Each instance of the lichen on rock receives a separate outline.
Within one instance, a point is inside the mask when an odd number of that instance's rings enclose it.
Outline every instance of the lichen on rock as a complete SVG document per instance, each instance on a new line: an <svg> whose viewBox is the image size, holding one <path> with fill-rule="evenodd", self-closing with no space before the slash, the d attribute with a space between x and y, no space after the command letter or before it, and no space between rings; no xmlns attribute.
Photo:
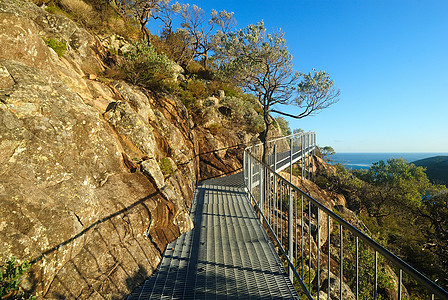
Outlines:
<svg viewBox="0 0 448 300"><path fill-rule="evenodd" d="M0 213L1 243L0 257L7 257L12 254L21 259L31 259L32 264L30 281L36 294L45 298L122 298L154 271L168 242L193 227L188 213L198 176L198 159L191 159L198 150L183 110L176 108L176 102L169 102L176 112L170 112L142 90L119 81L103 82L95 80L102 67L101 54L103 50L100 41L65 17L52 15L31 3L6 0L0 3L0 44L10 47L0 47ZM67 53L59 58L43 41L42 36L56 36L67 43ZM172 162L180 165L177 172L165 180L156 160L172 155ZM133 172L125 165L123 153L137 166ZM150 161L155 162L150 170L143 168Z"/></svg>

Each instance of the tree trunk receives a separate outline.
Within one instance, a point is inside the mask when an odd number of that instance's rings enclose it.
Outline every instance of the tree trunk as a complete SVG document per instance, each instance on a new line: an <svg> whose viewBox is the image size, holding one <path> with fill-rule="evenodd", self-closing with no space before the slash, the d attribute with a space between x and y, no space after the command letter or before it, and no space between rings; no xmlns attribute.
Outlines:
<svg viewBox="0 0 448 300"><path fill-rule="evenodd" d="M207 69L208 59L208 55L207 51L204 51L203 55L202 53L203 57L203 66L206 71Z"/></svg>

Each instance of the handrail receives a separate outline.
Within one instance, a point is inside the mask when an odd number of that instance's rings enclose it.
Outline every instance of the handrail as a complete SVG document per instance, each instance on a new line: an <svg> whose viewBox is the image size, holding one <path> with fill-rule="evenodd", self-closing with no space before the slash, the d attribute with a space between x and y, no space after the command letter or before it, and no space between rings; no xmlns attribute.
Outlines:
<svg viewBox="0 0 448 300"><path fill-rule="evenodd" d="M432 296L436 295L442 299L448 299L448 293L421 273L375 241L308 194L277 173L274 168L266 164L250 152L252 147L247 147L244 153L244 165L245 181L249 195L267 228L272 235L288 264L290 271L290 276L294 275L298 280L308 298L312 300L310 275L312 267L311 260L311 239L315 239L310 232L312 227L311 219L316 216L313 220L317 225L317 271L319 275L320 241L319 233L320 225L319 211L325 213L328 219L327 224L330 229L330 218L339 224L341 237L340 250L340 299L342 299L343 268L344 248L342 243L343 239L343 228L352 234L356 239L356 299L358 299L358 238L375 251L375 275L374 298L377 298L378 280L377 276L378 262L377 253L381 255L399 269L398 296L401 300L402 288L402 271L409 275L424 287L428 289ZM303 208L304 200L308 202L308 214L309 264L308 269L309 289L303 279L304 263L304 221L306 214ZM300 239L302 247L300 253L302 277L297 270L299 264L297 257L299 253L298 244L298 226L301 226L302 233ZM288 212L282 212L284 208L279 200L288 199ZM259 177L260 185L254 186L252 181L256 171ZM291 231L286 238L282 233L287 231L284 225L287 223ZM298 198L301 197L302 210L299 216L298 206ZM328 253L330 253L330 231L328 231ZM278 233L278 227L280 223L280 237ZM296 210L290 210L295 204ZM328 277L330 277L330 268L328 268ZM317 283L319 294L319 277ZM287 214L287 220L282 216ZM312 213L313 207L316 212ZM294 245L294 235L296 240ZM296 249L292 248L295 244ZM288 252L285 248L289 248Z"/></svg>

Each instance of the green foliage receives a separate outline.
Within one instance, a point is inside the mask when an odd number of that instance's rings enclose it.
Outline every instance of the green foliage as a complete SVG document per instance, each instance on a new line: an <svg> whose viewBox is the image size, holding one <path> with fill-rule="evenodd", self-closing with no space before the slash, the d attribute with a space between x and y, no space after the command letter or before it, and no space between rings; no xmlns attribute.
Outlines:
<svg viewBox="0 0 448 300"><path fill-rule="evenodd" d="M162 172L165 176L173 175L175 173L171 162L167 157L163 157L159 162L159 166Z"/></svg>
<svg viewBox="0 0 448 300"><path fill-rule="evenodd" d="M180 9L180 13L182 18L181 29L177 31L178 33L182 32L189 37L187 45L193 55L190 60L201 58L205 70L208 70L208 64L209 52L215 49L220 38L226 34L233 26L235 22L233 17L234 13L223 11L218 12L213 9L208 20L204 15L204 11L196 5L183 4Z"/></svg>
<svg viewBox="0 0 448 300"><path fill-rule="evenodd" d="M61 41L50 37L51 38L47 38L43 37L43 39L47 45L48 46L54 50L58 55L60 57L64 56L65 52L67 51L67 47L65 43Z"/></svg>
<svg viewBox="0 0 448 300"><path fill-rule="evenodd" d="M229 97L237 97L248 98L248 96L242 93L237 87L215 79L215 80L210 81L207 83L207 87L209 91L209 94L218 94L218 90L223 90L226 96ZM254 101L250 100L248 100L252 102Z"/></svg>
<svg viewBox="0 0 448 300"><path fill-rule="evenodd" d="M297 118L303 118L312 115L321 110L326 108L335 103L339 100L340 90L334 87L334 82L326 72L313 69L313 71L307 74L300 74L302 78L301 82L298 85L297 92L298 96L294 101L296 106L301 108L304 110L295 117Z"/></svg>
<svg viewBox="0 0 448 300"><path fill-rule="evenodd" d="M324 160L327 162L329 162L333 161L332 156L336 153L334 149L330 146L323 146L325 147L320 147L318 148L322 158Z"/></svg>
<svg viewBox="0 0 448 300"><path fill-rule="evenodd" d="M152 45L144 41L138 41L133 43L129 51L124 54L125 59L121 66L122 69L126 75L127 79L134 84L142 85L148 87L156 89L165 89L166 83L173 80L173 62L164 54L158 54Z"/></svg>
<svg viewBox="0 0 448 300"><path fill-rule="evenodd" d="M67 16L67 13L57 6L55 5L50 5L46 7L45 6L45 10L50 13L55 14Z"/></svg>
<svg viewBox="0 0 448 300"><path fill-rule="evenodd" d="M291 135L292 134L291 130L289 126L289 122L285 120L285 118L281 116L277 116L275 119L276 122L280 128L281 132L282 132L283 136Z"/></svg>
<svg viewBox="0 0 448 300"><path fill-rule="evenodd" d="M220 64L220 71L222 76L231 79L245 89L246 92L252 93L265 105L271 106L276 102L283 103L288 100L294 89L293 85L296 81L298 77L298 73L294 73L292 69L292 57L287 48L283 33L267 34L263 21L254 25L252 24L243 29L228 34L221 37L221 42L216 50L217 57Z"/></svg>
<svg viewBox="0 0 448 300"><path fill-rule="evenodd" d="M81 25L87 29L95 32L96 33L113 33L129 39L136 39L140 38L141 34L139 30L131 19L119 15L117 10L109 0L56 0L44 1L35 0L39 6L43 4L47 4L45 10L50 13L60 15L67 17Z"/></svg>
<svg viewBox="0 0 448 300"><path fill-rule="evenodd" d="M282 115L299 119L320 111L338 100L339 90L333 88L333 83L325 72L320 71L313 75L302 74L304 78L297 88L298 96L295 100L291 100L301 74L294 71L292 61L292 55L289 53L283 33L279 31L268 35L262 21L258 23L250 25L243 29L223 35L220 42L215 50L217 60L220 65L220 74L240 86L247 92L256 97L262 107L265 129L259 136L264 145L262 161L267 162L267 145L266 141L271 123L270 113L274 112ZM293 105L301 111L297 114L274 109L275 104Z"/></svg>
<svg viewBox="0 0 448 300"><path fill-rule="evenodd" d="M358 170L354 172L355 176L367 183L369 188L364 195L366 208L371 216L383 216L388 215L397 210L404 211L415 209L420 206L422 197L430 187L429 181L422 167L417 167L413 164L408 164L406 160L402 159L389 159L386 164L383 160L375 163L367 170Z"/></svg>
<svg viewBox="0 0 448 300"><path fill-rule="evenodd" d="M234 97L230 96L224 98L221 102L222 107L224 107L230 112L230 116L233 122L240 125L245 125L248 131L254 133L258 133L264 131L264 121L262 116L256 110L257 105L255 100L251 97L246 95L243 95L239 97Z"/></svg>
<svg viewBox="0 0 448 300"><path fill-rule="evenodd" d="M210 124L208 128L209 128L210 132L215 135L220 133L222 130L222 125L217 123L212 123L214 124Z"/></svg>
<svg viewBox="0 0 448 300"><path fill-rule="evenodd" d="M213 80L213 72L209 69L204 68L200 63L195 61L191 61L187 66L186 68L187 74L188 74L194 78L209 80Z"/></svg>
<svg viewBox="0 0 448 300"><path fill-rule="evenodd" d="M358 250L359 255L358 259L359 267L358 269L359 273L359 299L364 300L368 300L373 299L375 269L375 263L374 250L369 247L364 246L362 241L360 240ZM344 235L344 251L347 253L344 257L343 268L344 266L344 276L348 282L346 282L350 287L354 293L356 290L356 247L356 243L354 239ZM387 299L387 296L383 290L393 288L393 278L387 274L386 270L387 266L386 262L382 256L378 254L378 292L379 290L378 299Z"/></svg>
<svg viewBox="0 0 448 300"><path fill-rule="evenodd" d="M151 37L151 41L157 49L159 53L164 53L172 60L181 66L186 69L190 62L192 57L194 56L192 50L188 46L190 38L187 32L183 31L178 31L174 32L167 30L169 31L163 31L160 37L152 35Z"/></svg>
<svg viewBox="0 0 448 300"><path fill-rule="evenodd" d="M20 264L17 263L14 257L11 257L0 263L0 298L3 299L8 297L13 294L16 294L16 298L20 299L24 299L22 295L17 296L19 290L19 286L22 276L26 273L30 266L29 262L25 261ZM34 297L30 297L27 299L34 299Z"/></svg>
<svg viewBox="0 0 448 300"><path fill-rule="evenodd" d="M433 271L438 266L440 267L438 279L440 284L446 289L448 288L448 278L442 274L448 274L448 189L443 189L443 190L432 195L427 195L423 201L423 204L420 208L418 213L419 217L417 221L425 238L425 242L423 247L423 251L427 256L435 255L435 263L432 263L430 267Z"/></svg>
<svg viewBox="0 0 448 300"><path fill-rule="evenodd" d="M438 279L438 284L444 288L448 288L448 281L446 277L448 270L448 242L448 192L444 186L438 186L430 183L423 169L400 159L392 159L385 162L377 162L368 170L348 171L341 164L337 164L335 173L324 173L318 174L316 182L319 186L341 193L346 197L349 208L359 213L359 217L373 234L374 238L378 240L388 249L402 258L408 263L433 280ZM425 293L420 286L410 278L404 278L403 281L413 300L418 298Z"/></svg>
<svg viewBox="0 0 448 300"><path fill-rule="evenodd" d="M206 84L201 81L197 80L190 80L185 86L187 91L188 90L195 98L200 99L204 99L209 95L208 90ZM181 86L183 86L182 83Z"/></svg>
<svg viewBox="0 0 448 300"><path fill-rule="evenodd" d="M191 110L196 109L199 105L199 101L204 99L208 97L209 93L207 86L205 83L199 80L188 80L190 81L180 83L181 90L179 90L178 94L181 100L186 107Z"/></svg>

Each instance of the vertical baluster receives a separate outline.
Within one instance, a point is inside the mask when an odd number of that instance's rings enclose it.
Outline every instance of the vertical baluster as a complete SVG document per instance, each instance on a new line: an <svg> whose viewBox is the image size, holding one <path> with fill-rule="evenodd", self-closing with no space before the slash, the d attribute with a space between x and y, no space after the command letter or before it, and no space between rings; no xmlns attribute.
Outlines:
<svg viewBox="0 0 448 300"><path fill-rule="evenodd" d="M293 159L293 140L291 137L290 142L290 182L292 182L292 175Z"/></svg>
<svg viewBox="0 0 448 300"><path fill-rule="evenodd" d="M272 186L271 181L272 183L271 175L268 169L266 169L267 177L267 207L266 218L268 223L270 224L272 223L271 208L272 201L271 186Z"/></svg>
<svg viewBox="0 0 448 300"><path fill-rule="evenodd" d="M277 181L278 179L275 175L274 178L274 192L275 190L274 197L274 229L277 237L278 235L278 223L277 210L278 202L277 204L278 198L278 183Z"/></svg>
<svg viewBox="0 0 448 300"><path fill-rule="evenodd" d="M377 292L378 278L377 274L378 268L378 255L376 249L375 251L375 266L374 283L374 299L376 300L377 298Z"/></svg>
<svg viewBox="0 0 448 300"><path fill-rule="evenodd" d="M288 188L288 234L287 232L288 240L288 247L289 245L288 253L289 257L293 262L293 207L292 194L292 190L290 186ZM289 276L291 281L293 281L293 271L291 267L289 269Z"/></svg>
<svg viewBox="0 0 448 300"><path fill-rule="evenodd" d="M311 242L312 238L311 225L311 202L308 198L308 220L309 218L308 227L309 245L309 257L308 270L309 274L308 275L309 291L311 292L311 250Z"/></svg>
<svg viewBox="0 0 448 300"><path fill-rule="evenodd" d="M307 170L308 172L307 166L308 160L307 162L308 157L307 153L308 141L308 137L306 134L304 137L305 141L304 152L305 153L304 160L304 178L307 179Z"/></svg>
<svg viewBox="0 0 448 300"><path fill-rule="evenodd" d="M330 250L331 239L331 235L330 216L331 215L327 214L327 222L328 240L328 265L327 284L328 284L327 291L327 299L330 300L330 266L331 266L330 262L331 252L330 254L331 248Z"/></svg>
<svg viewBox="0 0 448 300"><path fill-rule="evenodd" d="M398 300L401 300L402 292L402 270L400 267L399 272L399 278L398 293Z"/></svg>
<svg viewBox="0 0 448 300"><path fill-rule="evenodd" d="M290 186L288 188L288 234L287 232L288 238L289 249L288 251L290 259L293 260L293 209L292 194L292 190ZM290 140L290 182L292 182L292 165L293 145L293 141L291 137ZM293 281L293 272L291 268L292 267L289 268L290 280Z"/></svg>
<svg viewBox="0 0 448 300"><path fill-rule="evenodd" d="M274 144L274 148L273 152L274 150L273 161L273 169L276 173L277 171L277 167L276 169L277 163L277 147L275 142Z"/></svg>
<svg viewBox="0 0 448 300"><path fill-rule="evenodd" d="M295 237L295 258L294 265L297 271L298 261L298 195L296 190L294 191L295 199L294 197L295 211L295 225L294 229Z"/></svg>
<svg viewBox="0 0 448 300"><path fill-rule="evenodd" d="M284 247L283 240L283 206L284 188L284 182L281 183L280 198L280 234L280 242L283 247Z"/></svg>
<svg viewBox="0 0 448 300"><path fill-rule="evenodd" d="M260 221L263 222L263 219L261 214L263 213L264 191L264 182L265 180L263 175L264 175L263 169L264 169L261 163L259 163L259 170L260 178L259 187L260 195L259 199L260 217Z"/></svg>
<svg viewBox="0 0 448 300"><path fill-rule="evenodd" d="M301 194L301 271L302 269L301 276L303 280L304 270L304 221L304 199L303 194Z"/></svg>
<svg viewBox="0 0 448 300"><path fill-rule="evenodd" d="M243 170L244 184L246 188L247 186L247 172L246 155L246 151L243 151Z"/></svg>
<svg viewBox="0 0 448 300"><path fill-rule="evenodd" d="M358 300L359 290L359 243L358 236L356 236L356 251L355 249L356 253L356 300Z"/></svg>
<svg viewBox="0 0 448 300"><path fill-rule="evenodd" d="M301 178L303 181L304 173L304 166L305 166L304 162L305 158L304 153L304 139L302 135L301 137L301 161L300 159L301 165Z"/></svg>
<svg viewBox="0 0 448 300"><path fill-rule="evenodd" d="M253 156L249 155L249 163L248 161L249 165L249 192L251 196L252 194L252 183L253 177L252 179L253 174L252 157ZM250 197L251 202L252 201L252 197Z"/></svg>
<svg viewBox="0 0 448 300"><path fill-rule="evenodd" d="M320 284L319 279L320 281L320 231L319 212L319 207L317 207L316 217L317 221L317 276L317 298L319 298Z"/></svg>
<svg viewBox="0 0 448 300"><path fill-rule="evenodd" d="M343 278L343 241L343 228L341 223L340 225L340 299L344 299L342 297Z"/></svg>

